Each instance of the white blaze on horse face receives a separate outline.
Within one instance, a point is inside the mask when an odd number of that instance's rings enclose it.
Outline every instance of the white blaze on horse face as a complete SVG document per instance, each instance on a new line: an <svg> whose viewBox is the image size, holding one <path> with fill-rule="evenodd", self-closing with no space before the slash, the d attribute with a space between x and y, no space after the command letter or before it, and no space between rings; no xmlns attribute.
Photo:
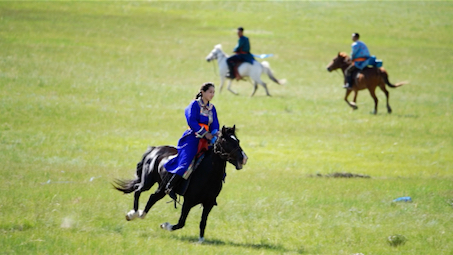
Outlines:
<svg viewBox="0 0 453 255"><path fill-rule="evenodd" d="M244 151L242 151L243 159L243 165L246 165L248 158Z"/></svg>
<svg viewBox="0 0 453 255"><path fill-rule="evenodd" d="M206 58L207 61L211 61L213 58L213 51L211 51Z"/></svg>
<svg viewBox="0 0 453 255"><path fill-rule="evenodd" d="M230 136L233 140L238 141L238 139L233 135Z"/></svg>

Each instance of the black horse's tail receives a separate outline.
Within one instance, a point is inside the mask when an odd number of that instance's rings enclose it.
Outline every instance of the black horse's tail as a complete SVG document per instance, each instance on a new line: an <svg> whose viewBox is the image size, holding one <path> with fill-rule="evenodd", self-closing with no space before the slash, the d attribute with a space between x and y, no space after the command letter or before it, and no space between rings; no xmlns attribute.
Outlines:
<svg viewBox="0 0 453 255"><path fill-rule="evenodd" d="M156 147L152 146L148 147L147 151L143 154L142 159L137 163L136 172L136 178L132 180L127 180L115 179L114 183L112 183L113 187L117 190L122 192L126 194L131 193L135 191L140 188L140 183L142 182L141 178L145 159L147 155L151 153Z"/></svg>
<svg viewBox="0 0 453 255"><path fill-rule="evenodd" d="M127 194L135 191L137 187L140 182L140 180L141 179L137 178L133 180L127 180L115 179L114 183L112 184L115 189L124 193Z"/></svg>

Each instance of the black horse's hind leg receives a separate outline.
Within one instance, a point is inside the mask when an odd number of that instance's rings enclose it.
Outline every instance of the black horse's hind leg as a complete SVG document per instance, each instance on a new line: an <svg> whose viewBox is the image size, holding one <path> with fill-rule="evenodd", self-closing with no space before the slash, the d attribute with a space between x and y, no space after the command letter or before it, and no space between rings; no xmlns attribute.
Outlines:
<svg viewBox="0 0 453 255"><path fill-rule="evenodd" d="M388 113L392 113L392 110L389 104L389 93L386 89L385 84L384 84L380 86L381 89L384 93L386 97L387 107Z"/></svg>
<svg viewBox="0 0 453 255"><path fill-rule="evenodd" d="M164 189L162 189L159 187L156 191L155 193L151 194L149 199L144 210L144 215L146 215L154 204L161 199L166 195L164 191Z"/></svg>
<svg viewBox="0 0 453 255"><path fill-rule="evenodd" d="M208 205L203 205L203 210L201 219L200 224L200 233L199 242L203 242L204 240L204 236L205 230L207 223L208 216L214 205L212 204Z"/></svg>
<svg viewBox="0 0 453 255"><path fill-rule="evenodd" d="M133 207L134 211L138 211L139 207L139 200L141 193L141 191L136 191L134 194L134 205Z"/></svg>

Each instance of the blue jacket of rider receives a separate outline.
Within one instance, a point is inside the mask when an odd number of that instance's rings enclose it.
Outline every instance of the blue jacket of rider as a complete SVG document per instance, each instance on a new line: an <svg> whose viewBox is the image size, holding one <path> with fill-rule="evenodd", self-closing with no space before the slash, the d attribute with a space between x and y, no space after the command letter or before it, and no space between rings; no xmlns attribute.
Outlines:
<svg viewBox="0 0 453 255"><path fill-rule="evenodd" d="M367 47L363 42L359 40L351 44L352 49L351 58L357 68L361 70L367 66L370 55L369 51ZM365 60L358 61L358 59L363 59Z"/></svg>
<svg viewBox="0 0 453 255"><path fill-rule="evenodd" d="M249 39L245 36L240 36L237 44L233 51L239 56L242 60L251 64L253 64L254 58L252 54L250 52L250 44Z"/></svg>

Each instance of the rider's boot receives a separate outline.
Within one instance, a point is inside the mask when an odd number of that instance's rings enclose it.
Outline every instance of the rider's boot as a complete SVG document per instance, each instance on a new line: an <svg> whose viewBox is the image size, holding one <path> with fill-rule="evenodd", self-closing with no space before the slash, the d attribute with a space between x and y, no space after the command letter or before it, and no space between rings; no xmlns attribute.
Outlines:
<svg viewBox="0 0 453 255"><path fill-rule="evenodd" d="M342 87L349 90L353 89L352 88L352 75L348 75L347 77L346 75L346 82L344 86Z"/></svg>
<svg viewBox="0 0 453 255"><path fill-rule="evenodd" d="M173 175L167 184L166 183L165 192L166 194L170 194L170 193L173 189L182 179L182 177L181 176L177 174L173 174Z"/></svg>
<svg viewBox="0 0 453 255"><path fill-rule="evenodd" d="M232 79L236 78L235 77L234 70L234 65L231 63L227 62L229 70L229 72L226 77Z"/></svg>

